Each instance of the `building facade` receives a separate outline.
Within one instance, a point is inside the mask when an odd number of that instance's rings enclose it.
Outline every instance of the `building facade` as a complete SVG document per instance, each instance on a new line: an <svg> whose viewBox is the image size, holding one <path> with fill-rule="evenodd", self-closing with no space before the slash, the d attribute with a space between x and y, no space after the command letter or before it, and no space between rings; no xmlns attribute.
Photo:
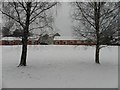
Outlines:
<svg viewBox="0 0 120 90"><path fill-rule="evenodd" d="M22 39L21 38L11 37L4 37L0 39L0 45L22 45ZM30 45L38 45L39 44L38 39L39 38L29 38L27 42L29 46Z"/></svg>
<svg viewBox="0 0 120 90"><path fill-rule="evenodd" d="M53 43L55 45L95 45L95 42L92 42L88 41L84 38L78 39L71 37L65 37L67 36L63 37L59 36L61 37L55 37Z"/></svg>

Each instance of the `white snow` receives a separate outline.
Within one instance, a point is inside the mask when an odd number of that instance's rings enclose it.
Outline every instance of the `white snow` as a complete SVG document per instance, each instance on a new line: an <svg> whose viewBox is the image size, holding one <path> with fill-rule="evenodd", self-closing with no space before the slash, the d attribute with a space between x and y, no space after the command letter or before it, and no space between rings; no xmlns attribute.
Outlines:
<svg viewBox="0 0 120 90"><path fill-rule="evenodd" d="M112 47L103 48L100 53L100 60L101 64L99 65L94 63L94 59L95 47L85 46L63 46L65 45L59 46L55 45L41 46L40 45L36 46L32 46L28 46L28 55L27 62L28 66L24 67L17 67L18 63L19 65L21 50L21 46L2 46L2 87L5 88L117 88L118 86L118 47Z"/></svg>

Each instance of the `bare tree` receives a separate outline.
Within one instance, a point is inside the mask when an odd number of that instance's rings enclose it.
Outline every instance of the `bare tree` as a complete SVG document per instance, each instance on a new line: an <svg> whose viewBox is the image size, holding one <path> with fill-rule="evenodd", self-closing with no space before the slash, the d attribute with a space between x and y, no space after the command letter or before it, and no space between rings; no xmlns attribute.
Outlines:
<svg viewBox="0 0 120 90"><path fill-rule="evenodd" d="M22 40L22 51L21 58L19 66L26 66L27 51L27 47L28 35L30 31L31 30L36 28L34 27L32 28L31 26L35 26L36 21L37 22L40 23L40 22L42 23L38 25L40 26L37 28L42 28L47 25L49 24L45 21L47 17L46 17L45 13L58 4L56 3L58 2L36 2L33 0L32 0L28 2L23 1L25 0L19 1L19 0L16 2L8 2L6 3L13 8L10 8L14 10L14 16L12 16L4 11L4 9L1 10L2 13L12 19L19 24L23 31ZM4 5L6 2L3 2Z"/></svg>
<svg viewBox="0 0 120 90"><path fill-rule="evenodd" d="M118 18L118 43L120 46L120 0L118 3L119 8L118 13L119 11Z"/></svg>
<svg viewBox="0 0 120 90"><path fill-rule="evenodd" d="M100 50L103 46L101 45L105 44L105 45L107 44L106 41L108 37L112 42L113 38L112 36L115 36L116 32L117 30L118 32L118 21L117 23L118 17L118 3L112 2L76 2L72 4L75 6L75 7L73 15L73 18L75 22L74 30L75 32L78 36L84 37L90 40L91 41L97 42L96 43L96 50L95 59L95 63L100 64L99 58L99 54Z"/></svg>

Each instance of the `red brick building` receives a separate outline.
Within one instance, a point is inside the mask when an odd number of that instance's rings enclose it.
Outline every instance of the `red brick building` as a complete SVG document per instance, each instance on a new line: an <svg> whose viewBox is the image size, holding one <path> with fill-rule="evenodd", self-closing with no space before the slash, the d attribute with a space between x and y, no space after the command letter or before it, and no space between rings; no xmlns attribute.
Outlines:
<svg viewBox="0 0 120 90"><path fill-rule="evenodd" d="M0 39L0 45L22 45L22 39L21 38L13 37L4 37ZM28 45L38 45L39 44L38 40L38 36L37 38L29 37L28 41Z"/></svg>
<svg viewBox="0 0 120 90"><path fill-rule="evenodd" d="M95 45L95 43L93 42L89 42L84 38L78 39L73 37L63 36L56 36L54 39L53 44L56 45Z"/></svg>
<svg viewBox="0 0 120 90"><path fill-rule="evenodd" d="M20 38L12 37L3 37L2 39L1 37L0 44L1 45L20 45L21 43L21 39Z"/></svg>

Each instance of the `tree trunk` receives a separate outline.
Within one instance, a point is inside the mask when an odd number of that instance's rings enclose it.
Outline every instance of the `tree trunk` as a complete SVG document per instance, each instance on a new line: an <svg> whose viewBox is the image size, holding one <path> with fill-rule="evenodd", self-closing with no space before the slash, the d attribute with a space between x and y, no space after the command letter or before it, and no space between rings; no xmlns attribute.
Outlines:
<svg viewBox="0 0 120 90"><path fill-rule="evenodd" d="M100 14L100 2L94 2L94 6L95 4L94 8L95 20L96 36L96 48L95 59L95 63L100 64L99 59L99 55L100 47L99 49L100 45L100 37L99 28Z"/></svg>
<svg viewBox="0 0 120 90"><path fill-rule="evenodd" d="M24 29L24 32L22 38L22 51L21 60L19 66L26 66L27 50L27 44L29 31L30 19L31 3L32 2L27 2L26 4L27 8L26 17L26 21Z"/></svg>
<svg viewBox="0 0 120 90"><path fill-rule="evenodd" d="M26 66L26 62L27 54L27 38L22 38L22 51L21 60L19 66Z"/></svg>
<svg viewBox="0 0 120 90"><path fill-rule="evenodd" d="M99 59L99 51L100 53L99 45L96 45L96 49L95 58L95 63L100 64Z"/></svg>

